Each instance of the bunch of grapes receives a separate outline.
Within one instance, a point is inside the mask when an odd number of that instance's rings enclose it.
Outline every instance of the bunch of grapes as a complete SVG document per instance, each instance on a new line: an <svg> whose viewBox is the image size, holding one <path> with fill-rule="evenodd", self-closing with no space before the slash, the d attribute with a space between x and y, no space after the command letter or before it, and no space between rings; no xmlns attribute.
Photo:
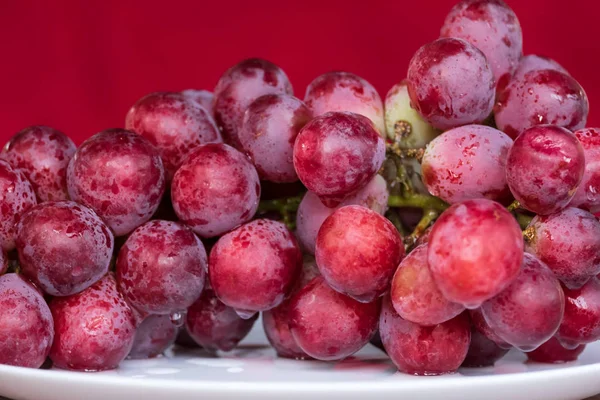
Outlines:
<svg viewBox="0 0 600 400"><path fill-rule="evenodd" d="M56 368L84 371L113 370L126 358L157 357L175 342L216 352L234 350L261 314L266 336L280 357L331 361L346 358L377 338L400 372L422 375L444 374L460 368L491 365L512 348L525 352L532 361L557 363L575 360L586 344L600 338L600 228L600 129L586 128L589 105L583 88L555 61L535 55L522 56L522 33L516 14L501 0L463 0L449 12L438 39L420 48L409 63L407 77L394 86L383 100L367 81L349 72L329 72L313 80L303 100L294 97L291 83L280 67L261 59L244 60L223 73L212 93L204 90L152 93L142 98L128 111L123 128L105 129L77 147L66 135L50 127L34 126L17 133L0 153L0 363L38 369L49 358Z"/></svg>

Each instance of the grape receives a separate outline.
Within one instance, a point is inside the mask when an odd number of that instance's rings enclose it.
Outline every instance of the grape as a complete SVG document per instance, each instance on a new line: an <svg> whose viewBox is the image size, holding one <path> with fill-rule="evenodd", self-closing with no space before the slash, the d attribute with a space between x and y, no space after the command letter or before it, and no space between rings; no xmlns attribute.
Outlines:
<svg viewBox="0 0 600 400"><path fill-rule="evenodd" d="M427 262L428 245L424 244L414 249L400 264L393 277L391 289L391 301L396 312L405 320L425 326L432 326L450 320L464 311L464 307L459 304L453 303L445 299L433 281Z"/></svg>
<svg viewBox="0 0 600 400"><path fill-rule="evenodd" d="M256 167L260 177L273 182L293 182L299 180L293 165L293 146L299 131L312 117L310 110L299 100L291 95L279 94L271 94L260 97L250 104L245 113L242 126L239 132L239 139L244 150L250 157Z"/></svg>
<svg viewBox="0 0 600 400"><path fill-rule="evenodd" d="M568 287L574 289L580 287L592 277L600 272L600 223L591 213L575 208L568 208L549 216L536 216L529 225L533 237L528 244L528 251L533 254L550 267L556 276Z"/></svg>
<svg viewBox="0 0 600 400"><path fill-rule="evenodd" d="M209 261L209 269L210 281L216 294L222 302L248 316L255 312L268 310L280 304L291 289L295 279L300 271L302 263L302 255L293 234L281 222L259 219L246 224L222 236L211 250Z"/></svg>
<svg viewBox="0 0 600 400"><path fill-rule="evenodd" d="M330 208L325 206L320 200L317 195L310 191L305 194L297 210L296 227L296 234L300 243L305 251L314 255L317 236L318 231L325 219L336 210L347 205L360 205L368 208L382 215L386 212L389 194L385 180L380 175L376 175L365 187L361 189L355 194L348 197L337 208Z"/></svg>
<svg viewBox="0 0 600 400"><path fill-rule="evenodd" d="M258 317L258 313L248 319L241 319L233 308L229 307L219 300L209 283L207 282L201 296L188 310L186 321L186 329L190 336L195 342L211 352L216 352L217 350L228 351L233 350L244 337L249 333Z"/></svg>
<svg viewBox="0 0 600 400"><path fill-rule="evenodd" d="M213 117L214 113L213 105L214 101L214 95L211 91L203 90L188 89L181 92L187 99L192 101L206 110L211 117Z"/></svg>
<svg viewBox="0 0 600 400"><path fill-rule="evenodd" d="M280 357L302 359L310 358L296 343L291 333L289 326L289 315L292 297L315 277L320 275L314 258L310 256L304 257L302 272L290 294L290 298L286 300L278 306L270 310L263 312L262 316L263 326L267 339Z"/></svg>
<svg viewBox="0 0 600 400"><path fill-rule="evenodd" d="M477 329L473 328L471 330L471 339L469 349L466 357L461 366L470 368L479 367L486 367L494 365L501 358L510 350L501 348L494 342L481 333Z"/></svg>
<svg viewBox="0 0 600 400"><path fill-rule="evenodd" d="M506 164L506 173L508 184L513 195L520 203L522 207L537 214L546 215L556 212L567 206L575 194L584 174L585 164L584 150L575 135L566 129L557 126L541 125L526 130L516 139L509 152Z"/></svg>
<svg viewBox="0 0 600 400"><path fill-rule="evenodd" d="M563 317L564 311L564 295L559 282L554 276L551 270L534 256L526 253L523 259L523 263L520 273L512 283L498 295L482 304L483 315L493 331L505 341L523 351L532 351L548 340L556 333Z"/></svg>
<svg viewBox="0 0 600 400"><path fill-rule="evenodd" d="M425 244L427 244L429 241L431 233L433 226L429 226L423 233L423 234L418 237L415 243L415 247Z"/></svg>
<svg viewBox="0 0 600 400"><path fill-rule="evenodd" d="M513 347L512 346L499 337L492 329L489 325L485 319L481 308L477 308L469 311L473 327L475 330L496 344L501 348L507 350Z"/></svg>
<svg viewBox="0 0 600 400"><path fill-rule="evenodd" d="M416 110L411 107L410 102L410 98L406 80L393 86L388 92L385 99L385 122L387 135L388 139L398 141L401 148L422 148L441 133L422 118Z"/></svg>
<svg viewBox="0 0 600 400"><path fill-rule="evenodd" d="M594 213L600 211L600 129L590 128L586 128L581 130L576 131L575 135L582 145L585 157L585 168L583 178L574 196L569 205L573 207L578 207L590 211Z"/></svg>
<svg viewBox="0 0 600 400"><path fill-rule="evenodd" d="M416 375L438 375L452 372L458 369L466 357L470 341L470 324L467 316L463 314L443 323L434 326L426 327L405 320L396 313L389 298L385 297L383 302L383 306L379 322L379 328L382 341L388 354L400 372Z"/></svg>
<svg viewBox="0 0 600 400"><path fill-rule="evenodd" d="M522 262L524 245L520 228L514 217L499 204L488 199L477 199L454 204L441 215L435 224L429 239L428 262L433 278L443 295L450 301L462 304L468 308L472 309L501 292L517 276Z"/></svg>
<svg viewBox="0 0 600 400"><path fill-rule="evenodd" d="M583 89L576 80L564 73L555 70L546 69L542 70L534 70L512 80L498 95L498 100L494 108L495 120L498 128L514 139L523 131L534 126L549 124L560 126L574 131L585 127L589 109L588 99Z"/></svg>
<svg viewBox="0 0 600 400"><path fill-rule="evenodd" d="M180 220L191 227L200 236L206 238L218 236L250 220L254 215L258 207L260 195L260 184L258 175L253 165L244 155L228 145L222 144L207 144L194 149L174 176L171 189L171 196L174 209Z"/></svg>
<svg viewBox="0 0 600 400"><path fill-rule="evenodd" d="M519 79L525 76L528 72L532 71L543 70L554 70L569 75L568 71L558 63L552 59L536 55L529 55L522 57L515 72L514 71L513 79Z"/></svg>
<svg viewBox="0 0 600 400"><path fill-rule="evenodd" d="M93 209L107 224L113 231L116 236L126 235L150 219L158 207L165 189L165 175L162 161L155 149L148 140L132 132L120 129L110 129L99 133L86 140L78 149L69 164L67 174L68 189L71 199Z"/></svg>
<svg viewBox="0 0 600 400"><path fill-rule="evenodd" d="M11 138L2 151L0 157L9 162L15 169L19 169L31 183L39 202L69 200L67 187L66 174L67 167L77 148L72 140L62 133L52 128L44 126L32 126L21 131Z"/></svg>
<svg viewBox="0 0 600 400"><path fill-rule="evenodd" d="M144 359L156 357L160 355L174 343L179 329L172 323L170 316L166 315L151 315L144 320L137 329L132 349L129 353L127 358L132 359Z"/></svg>
<svg viewBox="0 0 600 400"><path fill-rule="evenodd" d="M293 338L302 350L313 358L324 361L341 360L355 353L367 344L376 331L381 304L379 300L368 303L361 303L335 291L328 286L323 278L319 276L310 281L306 286L292 297L289 313L289 325Z"/></svg>
<svg viewBox="0 0 600 400"><path fill-rule="evenodd" d="M183 311L193 304L200 296L204 284L207 267L207 256L204 246L191 230L176 222L153 220L136 229L129 237L119 252L116 264L116 275L120 290L131 305L139 311L151 314L170 314Z"/></svg>
<svg viewBox="0 0 600 400"><path fill-rule="evenodd" d="M201 144L222 142L221 135L210 114L203 108L179 93L159 92L147 95L136 102L129 111L126 117L125 125L126 129L136 132L150 141L159 152L162 159L168 181L172 180L173 175L193 149Z"/></svg>
<svg viewBox="0 0 600 400"><path fill-rule="evenodd" d="M505 201L511 196L507 185L505 168L507 157L512 141L507 135L493 128L479 125L469 125L450 130L433 140L427 147L422 160L422 167L423 181L431 194L440 198L449 203L455 203L471 199L484 198L500 201Z"/></svg>
<svg viewBox="0 0 600 400"><path fill-rule="evenodd" d="M447 16L441 31L441 37L451 37L463 39L480 49L486 57L494 74L494 78L498 81L505 75L511 75L516 69L522 54L523 46L522 30L517 17L512 9L503 0L463 0L453 7Z"/></svg>
<svg viewBox="0 0 600 400"><path fill-rule="evenodd" d="M36 204L36 197L33 189L30 183L21 172L12 168L8 162L0 159L0 247L5 251L12 251L15 247L16 225L22 213L23 213Z"/></svg>
<svg viewBox="0 0 600 400"><path fill-rule="evenodd" d="M572 289L564 288L565 298L565 310L564 317L557 334L557 339L568 349L572 349L581 344L591 343L600 339L600 282L597 278L593 278L580 289Z"/></svg>
<svg viewBox="0 0 600 400"><path fill-rule="evenodd" d="M354 74L348 72L332 71L319 76L310 83L307 88L304 100L315 116L319 116L329 112L345 111L355 113L370 119L375 127L382 136L385 136L384 111L384 107L380 96L375 88L368 82L362 78Z"/></svg>
<svg viewBox="0 0 600 400"><path fill-rule="evenodd" d="M54 336L54 325L52 315L42 295L31 285L17 274L11 273L0 277L0 332L0 364L33 368L41 367L50 351Z"/></svg>
<svg viewBox="0 0 600 400"><path fill-rule="evenodd" d="M410 62L408 70L408 89L412 106L417 109L424 119L436 128L444 130L464 125L482 122L490 115L494 103L495 85L493 73L484 54L478 49L462 39L448 38L441 38L422 47L417 51Z"/></svg>
<svg viewBox="0 0 600 400"><path fill-rule="evenodd" d="M576 361L578 357L584 350L586 346L581 344L573 349L568 349L561 345L559 341L554 337L550 339L535 350L527 353L528 360L536 362L543 363L559 364L569 362Z"/></svg>
<svg viewBox="0 0 600 400"><path fill-rule="evenodd" d="M259 59L247 59L230 68L220 78L214 91L214 109L215 119L222 132L225 141L237 149L241 149L238 133L241 126L244 113L249 105L260 96L274 93L293 94L293 89L286 74L277 66L265 60Z"/></svg>
<svg viewBox="0 0 600 400"><path fill-rule="evenodd" d="M108 274L101 280L79 294L66 297L56 297L49 303L55 325L55 338L49 355L56 368L83 371L98 371L114 369L125 359L133 345L136 326L133 312L117 289L117 284L112 274Z"/></svg>
<svg viewBox="0 0 600 400"><path fill-rule="evenodd" d="M90 209L71 201L47 202L33 207L23 214L17 226L16 245L22 272L47 294L54 296L68 296L82 291L101 279L108 271L114 248L113 236L106 224Z"/></svg>
<svg viewBox="0 0 600 400"><path fill-rule="evenodd" d="M354 299L361 302L370 302L388 291L395 270L405 254L402 238L395 227L388 219L365 207L352 205L340 208L325 220L318 232L315 252L317 264L325 280L333 289Z"/></svg>
<svg viewBox="0 0 600 400"><path fill-rule="evenodd" d="M330 208L338 205L347 197L353 194L365 186L375 175L381 166L385 157L385 145L383 139L378 135L371 122L366 118L357 114L346 112L332 112L317 117L307 124L299 133L294 146L294 166L300 179L305 186L319 196L323 203Z"/></svg>

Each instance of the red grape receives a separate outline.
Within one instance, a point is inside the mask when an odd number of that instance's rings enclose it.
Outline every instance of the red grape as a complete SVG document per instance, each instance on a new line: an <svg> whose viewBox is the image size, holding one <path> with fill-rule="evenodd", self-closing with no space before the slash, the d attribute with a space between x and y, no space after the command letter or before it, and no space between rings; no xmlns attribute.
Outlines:
<svg viewBox="0 0 600 400"><path fill-rule="evenodd" d="M186 98L194 102L205 109L212 118L214 114L213 106L214 100L214 95L211 91L203 90L188 89L181 92Z"/></svg>
<svg viewBox="0 0 600 400"><path fill-rule="evenodd" d="M590 128L586 128L581 130L576 131L575 135L582 145L585 157L585 169L583 178L576 193L571 201L570 206L577 207L588 210L594 213L600 211L600 129Z"/></svg>
<svg viewBox="0 0 600 400"><path fill-rule="evenodd" d="M510 350L499 347L495 342L491 340L474 328L471 328L471 339L469 349L466 357L461 366L470 368L477 367L486 367L494 365L501 358Z"/></svg>
<svg viewBox="0 0 600 400"><path fill-rule="evenodd" d="M585 127L589 109L589 104L585 92L578 82L570 76L557 70L545 69L527 72L521 77L516 77L499 93L497 103L494 108L495 120L498 128L513 138L517 137L522 131L537 125L553 124L573 131Z"/></svg>
<svg viewBox="0 0 600 400"><path fill-rule="evenodd" d="M233 66L222 75L218 82L214 91L214 109L215 119L222 132L225 141L237 149L241 149L238 133L241 126L244 113L249 105L260 96L274 93L293 94L292 85L283 70L272 63L261 59L247 59Z"/></svg>
<svg viewBox="0 0 600 400"><path fill-rule="evenodd" d="M67 187L66 174L67 167L76 150L76 146L71 139L62 133L52 128L44 126L33 126L25 129L16 134L5 146L0 156L11 164L15 169L19 169L31 183L39 202L69 200Z"/></svg>
<svg viewBox="0 0 600 400"><path fill-rule="evenodd" d="M43 297L32 285L16 274L12 273L0 276L0 331L0 364L34 368L40 368L45 361L50 351L54 336L54 325L52 315Z"/></svg>
<svg viewBox="0 0 600 400"><path fill-rule="evenodd" d="M507 185L505 168L508 152L512 144L512 140L502 132L490 127L478 125L469 125L450 130L433 140L426 148L422 162L423 180L429 192L449 203L455 203L471 199L484 198L501 201L510 197L510 192Z"/></svg>
<svg viewBox="0 0 600 400"><path fill-rule="evenodd" d="M108 271L113 252L114 244L113 236L106 224L90 209L71 201L48 202L37 205L23 214L17 226L16 245L22 272L47 294L54 296L68 296L82 291L102 278Z"/></svg>
<svg viewBox="0 0 600 400"><path fill-rule="evenodd" d="M529 351L533 350L545 342L556 333L563 317L564 311L564 295L559 282L548 267L534 256L526 253L523 259L523 263L520 273L512 283L498 295L482 304L483 315L493 331L505 341L523 351Z"/></svg>
<svg viewBox="0 0 600 400"><path fill-rule="evenodd" d="M475 308L485 301L495 296L511 283L519 272L523 258L523 240L520 228L514 217L499 204L488 199L477 199L455 204L445 211L435 223L429 239L428 262L433 278L443 295L450 301L462 304L468 308Z"/></svg>
<svg viewBox="0 0 600 400"><path fill-rule="evenodd" d="M441 31L441 37L451 37L463 39L480 49L488 60L497 82L505 75L511 75L516 69L522 54L523 44L522 30L517 17L512 9L503 0L463 0L453 7L447 16Z"/></svg>
<svg viewBox="0 0 600 400"><path fill-rule="evenodd" d="M528 251L535 255L548 266L563 283L570 288L579 288L592 277L600 272L600 223L591 213L575 208L567 208L555 214L535 217L530 224L529 229L532 230L533 237L528 244Z"/></svg>
<svg viewBox="0 0 600 400"><path fill-rule="evenodd" d="M33 189L30 183L21 172L12 168L8 162L0 159L0 247L5 251L9 251L15 249L16 224L23 213L36 204L36 197Z"/></svg>
<svg viewBox="0 0 600 400"><path fill-rule="evenodd" d="M427 121L437 128L445 130L463 125L482 122L490 115L494 103L495 85L493 73L484 54L478 49L462 39L450 38L441 38L422 47L417 51L410 62L408 70L408 88L412 104Z"/></svg>
<svg viewBox="0 0 600 400"><path fill-rule="evenodd" d="M416 375L438 375L456 371L465 359L469 348L470 338L470 326L468 317L464 314L438 325L426 327L405 320L396 313L389 298L387 296L383 302L383 306L379 322L379 332L386 351L400 372Z"/></svg>
<svg viewBox="0 0 600 400"><path fill-rule="evenodd" d="M524 208L538 214L547 215L558 211L567 206L575 194L584 174L585 160L583 148L574 134L564 128L550 125L539 125L526 130L517 137L509 152L506 164L506 176L511 192Z"/></svg>
<svg viewBox="0 0 600 400"><path fill-rule="evenodd" d="M234 349L238 344L250 331L259 315L257 314L248 319L242 319L233 308L229 307L219 300L208 282L207 283L201 296L188 310L186 321L186 327L187 331L193 340L204 348L212 352L219 350L224 351L229 351Z"/></svg>
<svg viewBox="0 0 600 400"><path fill-rule="evenodd" d="M382 176L376 175L365 187L361 189L355 194L348 197L337 208L329 208L323 204L317 195L310 191L305 194L297 210L296 227L296 234L300 243L305 251L314 255L317 236L318 231L325 219L336 210L347 205L360 205L368 208L382 215L386 212L389 195L387 184Z"/></svg>
<svg viewBox="0 0 600 400"><path fill-rule="evenodd" d="M255 312L268 310L280 304L291 289L302 265L302 255L293 234L280 222L263 219L259 219L246 224L222 236L211 250L209 262L210 281L216 294L223 303L238 310L243 315L251 315Z"/></svg>
<svg viewBox="0 0 600 400"><path fill-rule="evenodd" d="M99 133L86 140L78 149L68 166L67 178L68 188L71 199L91 208L104 220L117 236L126 235L150 219L158 207L165 189L165 175L161 158L148 140L132 132L120 129L110 129Z"/></svg>
<svg viewBox="0 0 600 400"><path fill-rule="evenodd" d="M55 297L50 303L50 309L54 318L55 328L55 339L50 352L50 356L56 368L85 371L98 371L114 369L126 358L133 344L136 326L133 312L117 289L117 283L110 273L101 280L79 294L66 297Z"/></svg>
<svg viewBox="0 0 600 400"><path fill-rule="evenodd" d="M126 117L125 124L126 129L136 132L150 141L160 153L163 163L167 180L170 181L176 171L190 152L196 147L203 144L222 142L221 135L210 114L202 107L189 100L181 93L159 92L147 95L136 102L129 111Z"/></svg>
<svg viewBox="0 0 600 400"><path fill-rule="evenodd" d="M299 131L312 117L311 111L299 100L291 95L281 94L271 94L260 97L249 105L245 113L242 126L239 132L239 139L244 150L249 155L262 179L280 183L297 181L298 177L293 164L293 146Z"/></svg>
<svg viewBox="0 0 600 400"><path fill-rule="evenodd" d="M580 344L592 343L600 339L600 282L597 278L593 278L580 289L572 289L564 288L565 298L565 311L563 320L556 336L563 346L569 349L572 349Z"/></svg>
<svg viewBox="0 0 600 400"><path fill-rule="evenodd" d="M294 146L294 166L300 179L305 186L319 196L326 206L333 207L339 204L347 197L364 187L374 176L381 166L385 157L385 147L384 140L378 134L370 121L365 117L350 112L332 112L317 117L307 124L299 133Z"/></svg>
<svg viewBox="0 0 600 400"><path fill-rule="evenodd" d="M319 76L310 83L307 88L304 100L316 117L329 112L346 111L362 115L370 119L382 136L385 136L384 113L384 108L382 100L377 91L371 84L362 78L354 74L348 72L332 71Z"/></svg>
<svg viewBox="0 0 600 400"><path fill-rule="evenodd" d="M318 232L315 253L318 267L326 282L335 290L361 302L370 302L379 297L389 290L391 280L395 270L405 254L402 238L395 227L388 219L365 207L352 205L340 208L325 220Z"/></svg>
<svg viewBox="0 0 600 400"><path fill-rule="evenodd" d="M127 358L132 359L141 359L154 358L161 354L173 344L176 338L179 329L172 323L170 316L166 315L151 315L144 320L137 328L132 348Z"/></svg>
<svg viewBox="0 0 600 400"><path fill-rule="evenodd" d="M379 299L370 303L361 303L330 288L322 277L316 277L291 298L291 303L289 311L289 325L293 338L302 350L313 358L324 361L341 360L353 354L367 344L376 331L381 302Z"/></svg>
<svg viewBox="0 0 600 400"><path fill-rule="evenodd" d="M535 350L527 353L528 360L536 362L543 363L559 364L569 362L576 361L578 357L584 350L586 346L581 344L573 349L567 349L554 337L550 338L550 339Z"/></svg>
<svg viewBox="0 0 600 400"><path fill-rule="evenodd" d="M180 220L188 225L199 235L205 238L218 236L252 219L258 207L260 195L260 182L256 170L247 157L230 146L223 144L207 144L194 149L174 176L171 189L171 196L174 209Z"/></svg>
<svg viewBox="0 0 600 400"><path fill-rule="evenodd" d="M200 296L204 284L207 267L207 255L202 243L190 229L176 222L153 220L136 229L129 237L119 252L116 264L116 275L120 290L131 305L139 311L151 314L170 314L183 311L193 304Z"/></svg>
<svg viewBox="0 0 600 400"><path fill-rule="evenodd" d="M500 348L504 349L508 349L512 348L512 346L499 337L492 329L489 325L484 316L481 308L469 310L469 312L474 329L478 332L483 335L488 339L497 344Z"/></svg>
<svg viewBox="0 0 600 400"><path fill-rule="evenodd" d="M464 306L448 301L438 289L431 275L427 262L428 244L414 248L400 264L393 277L390 296L395 311L404 319L425 326L432 326L450 320L464 311Z"/></svg>

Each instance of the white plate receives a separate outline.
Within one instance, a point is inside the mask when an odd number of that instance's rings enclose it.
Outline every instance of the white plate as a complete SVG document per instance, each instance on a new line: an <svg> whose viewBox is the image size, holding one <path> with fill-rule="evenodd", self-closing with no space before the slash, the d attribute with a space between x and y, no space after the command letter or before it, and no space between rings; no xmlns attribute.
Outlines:
<svg viewBox="0 0 600 400"><path fill-rule="evenodd" d="M118 370L99 373L81 373L56 370L35 370L0 365L0 395L17 400L217 400L221 399L292 400L315 400L340 398L346 400L534 400L579 400L600 393L600 342L589 346L577 362L560 366L524 363L525 358L517 353L510 353L493 368L475 369L462 369L460 373L436 377L417 377L397 373L393 365L382 352L369 345L350 359L336 363L288 360L277 358L273 350L266 346L261 324L258 320L255 328L241 347L218 358L210 358L205 352L173 349L167 356L151 360L125 361Z"/></svg>

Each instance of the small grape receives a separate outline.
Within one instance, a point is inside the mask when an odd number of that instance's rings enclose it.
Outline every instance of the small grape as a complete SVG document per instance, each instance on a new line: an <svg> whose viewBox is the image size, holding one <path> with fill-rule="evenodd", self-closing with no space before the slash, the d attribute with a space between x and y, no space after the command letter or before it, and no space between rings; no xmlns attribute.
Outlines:
<svg viewBox="0 0 600 400"><path fill-rule="evenodd" d="M24 129L11 138L0 154L0 158L4 159L10 163L15 169L19 169L31 183L39 202L69 200L67 187L66 174L67 167L76 150L76 146L70 138L57 130L44 126L33 126Z"/></svg>
<svg viewBox="0 0 600 400"><path fill-rule="evenodd" d="M422 47L417 51L410 62L408 72L408 89L413 107L417 109L423 118L436 128L444 130L464 125L483 122L490 114L494 105L495 85L493 73L484 54L478 49L462 39L450 38L441 38Z"/></svg>
<svg viewBox="0 0 600 400"><path fill-rule="evenodd" d="M260 195L260 182L256 170L247 157L230 146L223 144L207 144L195 148L176 173L173 179L171 190L171 197L174 209L180 220L192 228L195 233L205 238L218 236L252 219L258 207Z"/></svg>
<svg viewBox="0 0 600 400"><path fill-rule="evenodd" d="M495 342L491 340L474 328L471 328L471 341L467 355L461 366L471 368L492 366L507 353L508 353L509 349L505 349L498 346Z"/></svg>
<svg viewBox="0 0 600 400"><path fill-rule="evenodd" d="M576 131L575 135L582 145L585 158L585 169L583 177L578 189L569 205L573 207L577 207L588 210L593 213L600 211L600 129L590 128L586 128L581 130Z"/></svg>
<svg viewBox="0 0 600 400"><path fill-rule="evenodd" d="M129 353L127 358L132 359L145 359L157 357L170 347L174 343L179 329L171 322L170 316L166 315L151 315L144 320L137 329L132 349Z"/></svg>
<svg viewBox="0 0 600 400"><path fill-rule="evenodd" d="M428 245L424 244L412 250L400 264L393 277L390 296L395 311L405 320L425 326L432 326L450 320L464 311L464 306L448 301L438 289L431 275L427 262Z"/></svg>
<svg viewBox="0 0 600 400"><path fill-rule="evenodd" d="M384 113L384 107L380 96L375 88L368 82L362 78L354 74L347 72L334 71L323 74L316 78L308 85L304 100L315 116L319 116L329 112L345 111L355 113L361 115L370 119L375 127L382 136L385 136Z"/></svg>
<svg viewBox="0 0 600 400"><path fill-rule="evenodd" d="M245 113L242 126L239 132L239 139L244 150L250 157L262 179L280 183L297 181L298 177L293 164L293 148L295 140L300 130L312 117L311 112L304 103L291 95L279 94L271 94L260 97L250 104Z"/></svg>
<svg viewBox="0 0 600 400"><path fill-rule="evenodd" d="M222 142L221 135L208 111L189 100L180 93L160 92L147 95L136 102L129 111L126 117L125 124L126 129L136 132L150 141L156 148L160 154L164 165L167 180L171 181L174 174L192 150L197 146L208 143L217 143Z"/></svg>
<svg viewBox="0 0 600 400"><path fill-rule="evenodd" d="M493 331L505 341L523 351L532 351L551 338L557 331L564 314L564 295L559 282L548 267L534 256L526 253L523 259L523 263L520 273L512 283L498 295L482 304L483 315Z"/></svg>
<svg viewBox="0 0 600 400"><path fill-rule="evenodd" d="M574 134L564 128L550 125L539 125L526 130L519 135L510 149L506 163L506 176L511 192L524 208L540 215L547 215L558 211L567 206L575 194L584 174L585 166L585 158L583 148Z"/></svg>
<svg viewBox="0 0 600 400"><path fill-rule="evenodd" d="M548 266L558 278L568 287L572 289L579 288L592 277L600 273L600 223L591 213L575 208L568 208L548 216L536 216L530 224L528 229L532 234L532 238L528 244L528 252L532 253Z"/></svg>
<svg viewBox="0 0 600 400"><path fill-rule="evenodd" d="M346 112L332 112L317 117L307 124L299 133L294 146L294 166L300 179L305 186L319 196L323 203L330 208L338 205L347 197L355 193L366 185L375 175L381 166L385 157L385 145L382 137L378 135L371 122L366 118L357 114Z"/></svg>
<svg viewBox="0 0 600 400"><path fill-rule="evenodd" d="M0 276L0 332L0 364L33 368L40 368L48 356L53 342L54 334L54 323L50 310L41 294L28 282L18 275L13 273Z"/></svg>
<svg viewBox="0 0 600 400"><path fill-rule="evenodd" d="M32 207L36 205L36 197L33 189L30 183L21 172L12 168L8 162L0 159L0 247L5 251L12 251L15 247L16 224L23 213Z"/></svg>
<svg viewBox="0 0 600 400"><path fill-rule="evenodd" d="M565 300L565 313L556 336L562 345L568 349L572 349L581 344L585 344L594 342L600 339L600 282L597 278L593 278L579 289L572 289L564 288Z"/></svg>
<svg viewBox="0 0 600 400"><path fill-rule="evenodd" d="M293 95L292 85L283 70L271 62L260 59L247 59L228 69L220 78L214 90L214 103L213 101L215 119L222 132L225 142L240 150L242 149L238 134L241 127L244 113L249 105L258 97L268 94L279 93Z"/></svg>
<svg viewBox="0 0 600 400"><path fill-rule="evenodd" d="M584 350L586 346L581 344L573 349L567 349L554 337L553 337L533 351L526 353L529 360L534 362L556 364L560 364L568 362L576 361L578 357Z"/></svg>
<svg viewBox="0 0 600 400"><path fill-rule="evenodd" d="M585 92L578 82L570 76L557 70L546 69L542 70L534 70L512 80L498 95L498 100L494 108L495 120L497 127L511 137L515 138L523 131L534 126L550 124L559 126L574 131L585 127L589 110L589 103Z"/></svg>
<svg viewBox="0 0 600 400"><path fill-rule="evenodd" d="M452 129L433 140L427 147L422 160L422 171L423 181L432 195L439 197L451 204L471 199L484 198L500 201L506 201L510 196L505 171L507 156L513 141L507 135L493 128L479 125L470 125Z"/></svg>
<svg viewBox="0 0 600 400"><path fill-rule="evenodd" d="M502 205L487 199L477 199L454 204L441 215L434 226L429 240L428 263L433 277L443 295L450 301L462 304L468 308L477 308L480 304L496 295L509 285L518 274L522 263L524 246L521 229L515 219Z"/></svg>
<svg viewBox="0 0 600 400"><path fill-rule="evenodd" d="M328 286L322 277L316 277L292 297L289 313L290 320L289 325L293 338L302 350L310 356L316 359L325 361L340 360L352 355L366 345L377 330L377 322L381 306L380 299L369 303L361 303L335 291Z"/></svg>
<svg viewBox="0 0 600 400"><path fill-rule="evenodd" d="M181 92L186 98L194 102L205 109L212 118L214 115L213 102L214 104L214 93L206 90L187 89Z"/></svg>

